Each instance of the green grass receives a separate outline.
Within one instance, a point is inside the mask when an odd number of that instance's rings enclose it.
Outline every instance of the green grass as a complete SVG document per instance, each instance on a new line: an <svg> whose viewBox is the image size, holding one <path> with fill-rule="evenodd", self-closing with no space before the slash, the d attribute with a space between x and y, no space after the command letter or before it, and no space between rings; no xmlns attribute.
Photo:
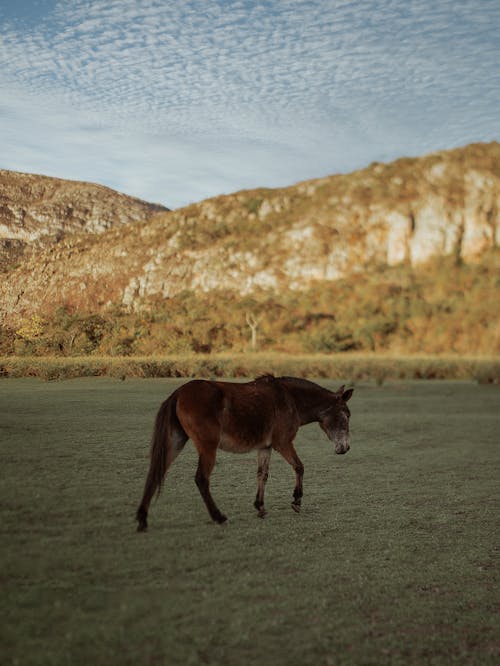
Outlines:
<svg viewBox="0 0 500 666"><path fill-rule="evenodd" d="M340 664L498 664L500 644L498 629L497 525L499 388L470 382L414 382L358 385L351 402L352 448L346 456L336 456L317 424L301 429L296 445L306 469L303 511L297 516L289 506L295 477L287 464L273 453L266 496L268 518L259 521L253 509L256 469L255 456L220 455L213 477L213 494L231 521L225 528L211 524L193 480L197 460L190 444L172 467L164 492L151 509L149 532L137 535L133 518L145 478L149 437L157 406L181 380L84 379L48 383L33 379L0 379L1 511L1 664L88 665L183 664L309 666Z"/></svg>

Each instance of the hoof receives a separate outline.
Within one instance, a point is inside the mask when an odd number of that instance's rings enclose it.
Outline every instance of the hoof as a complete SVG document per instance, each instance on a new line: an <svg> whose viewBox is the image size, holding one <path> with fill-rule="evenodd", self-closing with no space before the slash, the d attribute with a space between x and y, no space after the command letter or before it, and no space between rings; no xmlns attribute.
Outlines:
<svg viewBox="0 0 500 666"><path fill-rule="evenodd" d="M257 516L262 519L263 519L266 517L267 513L267 511L263 508L259 510Z"/></svg>
<svg viewBox="0 0 500 666"><path fill-rule="evenodd" d="M215 522L222 525L228 521L228 519L225 515L221 514L220 514L214 518Z"/></svg>
<svg viewBox="0 0 500 666"><path fill-rule="evenodd" d="M297 513L300 513L300 508L301 508L299 504L292 503L291 505L293 510Z"/></svg>
<svg viewBox="0 0 500 666"><path fill-rule="evenodd" d="M140 523L137 527L137 532L146 532L147 530L147 524L143 523Z"/></svg>

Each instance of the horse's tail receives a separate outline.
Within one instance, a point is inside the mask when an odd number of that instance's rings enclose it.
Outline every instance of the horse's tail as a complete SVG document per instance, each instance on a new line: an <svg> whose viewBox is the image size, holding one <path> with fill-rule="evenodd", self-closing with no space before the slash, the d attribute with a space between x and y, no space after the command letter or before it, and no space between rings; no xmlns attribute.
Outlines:
<svg viewBox="0 0 500 666"><path fill-rule="evenodd" d="M137 511L136 518L139 522L138 531L144 531L147 527L147 514L150 503L155 494L160 494L167 470L184 445L188 437L184 431L177 417L176 410L177 397L175 392L161 405L156 416L152 439L150 454L150 464L141 503Z"/></svg>
<svg viewBox="0 0 500 666"><path fill-rule="evenodd" d="M146 485L146 490L150 484L153 497L156 490L158 496L160 495L167 468L167 456L170 445L170 433L171 429L170 425L172 417L175 413L175 404L176 400L170 397L161 405L156 416L154 429L152 437L150 456L150 468Z"/></svg>

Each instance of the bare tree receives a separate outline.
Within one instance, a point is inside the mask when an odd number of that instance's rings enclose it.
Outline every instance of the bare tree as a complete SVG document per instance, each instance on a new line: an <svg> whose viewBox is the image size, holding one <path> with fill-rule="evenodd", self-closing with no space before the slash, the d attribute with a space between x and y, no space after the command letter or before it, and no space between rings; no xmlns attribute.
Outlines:
<svg viewBox="0 0 500 666"><path fill-rule="evenodd" d="M257 328L260 320L251 313L247 312L245 316L246 317L246 321L251 330L251 348L254 352L257 347Z"/></svg>

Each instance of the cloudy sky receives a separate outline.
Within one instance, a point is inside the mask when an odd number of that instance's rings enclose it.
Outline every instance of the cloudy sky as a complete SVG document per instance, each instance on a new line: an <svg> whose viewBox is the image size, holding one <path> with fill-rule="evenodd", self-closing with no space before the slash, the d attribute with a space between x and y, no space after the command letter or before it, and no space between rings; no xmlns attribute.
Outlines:
<svg viewBox="0 0 500 666"><path fill-rule="evenodd" d="M362 167L375 160L386 161L402 155L417 155L470 142L500 140L500 1L489 0L0 0L0 167L67 178L98 182L132 195L174 207L222 193L259 186L272 187Z"/></svg>

